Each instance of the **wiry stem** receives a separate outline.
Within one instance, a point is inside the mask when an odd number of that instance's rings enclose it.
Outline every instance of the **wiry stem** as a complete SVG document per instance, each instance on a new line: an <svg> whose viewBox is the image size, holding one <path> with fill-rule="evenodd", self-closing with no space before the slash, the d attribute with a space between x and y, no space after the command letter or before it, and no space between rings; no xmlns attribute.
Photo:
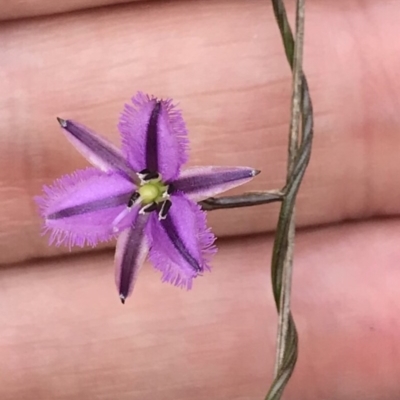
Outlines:
<svg viewBox="0 0 400 400"><path fill-rule="evenodd" d="M250 192L235 196L228 196L217 198L212 197L202 201L199 203L203 210L209 211L219 209L224 209L244 207L254 206L258 205L265 204L282 201L283 197L283 193L278 190L269 190L271 191Z"/></svg>
<svg viewBox="0 0 400 400"><path fill-rule="evenodd" d="M289 153L287 178L285 187L280 191L276 190L265 192L246 193L242 195L207 199L199 203L204 210L253 206L278 201L282 201L274 244L271 268L272 283L274 298L279 315L277 354L275 369L275 378L264 400L279 400L287 383L292 375L297 360L298 350L298 336L290 308L290 300L293 254L295 231L294 212L296 197L310 158L313 138L313 115L312 104L306 78L302 70L302 56L304 33L304 6L305 0L297 0L296 25L296 44L289 24L283 0L271 0L289 64L293 71L293 84L292 115L289 140ZM301 135L298 134L301 126Z"/></svg>
<svg viewBox="0 0 400 400"><path fill-rule="evenodd" d="M294 52L293 73L293 83L292 102L288 157L287 179L288 181L293 171L299 144L301 117L300 107L302 79L301 81L304 37L304 0L299 0L296 15L296 36ZM277 340L277 354L275 364L275 376L283 362L285 347L284 343L286 342L289 330L290 300L293 263L294 240L295 234L295 208L294 206L290 216L290 222L288 232L288 241L286 253L283 266L282 289L280 299L280 309Z"/></svg>
<svg viewBox="0 0 400 400"><path fill-rule="evenodd" d="M297 194L299 188L310 158L313 133L313 120L312 105L306 79L302 71L302 52L304 25L304 0L297 0L296 33L296 45L289 25L285 8L282 0L272 0L274 11L284 44L286 55L293 72L293 88L292 117L289 141L289 154L287 182L281 207L273 251L271 271L274 297L279 314L278 342L275 378L265 399L270 400L280 399L284 389L294 369L297 360L298 346L298 337L293 318L290 311L290 296L294 239L294 207ZM301 109L301 117L302 133L300 143L298 134L300 125L300 107Z"/></svg>

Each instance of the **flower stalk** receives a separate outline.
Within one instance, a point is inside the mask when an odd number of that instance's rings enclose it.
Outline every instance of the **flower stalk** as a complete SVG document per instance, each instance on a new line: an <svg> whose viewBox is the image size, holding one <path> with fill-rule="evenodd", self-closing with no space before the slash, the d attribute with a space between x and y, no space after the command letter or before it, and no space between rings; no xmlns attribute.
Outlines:
<svg viewBox="0 0 400 400"><path fill-rule="evenodd" d="M283 192L279 190L271 190L265 191L249 192L234 196L226 196L215 198L216 197L211 197L200 202L202 209L208 211L220 209L225 209L247 207L260 205L274 202L278 202L282 201L283 197Z"/></svg>

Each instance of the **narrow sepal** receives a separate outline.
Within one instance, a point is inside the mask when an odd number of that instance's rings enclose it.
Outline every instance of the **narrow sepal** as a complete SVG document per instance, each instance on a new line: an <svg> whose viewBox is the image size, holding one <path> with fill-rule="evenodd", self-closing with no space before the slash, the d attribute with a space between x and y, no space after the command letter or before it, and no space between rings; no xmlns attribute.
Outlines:
<svg viewBox="0 0 400 400"><path fill-rule="evenodd" d="M179 178L172 184L174 189L183 192L191 199L195 201L200 201L224 192L233 188L239 186L248 182L256 176L260 171L254 169L249 167L223 167L208 166L204 167L198 167L190 168L182 172Z"/></svg>
<svg viewBox="0 0 400 400"><path fill-rule="evenodd" d="M187 161L187 153L188 143L186 127L180 111L172 104L172 100L158 100L154 97L139 92L132 100L132 104L126 104L120 118L119 127L122 137L122 149L130 164L136 172L147 170L160 173L164 181L173 180L178 176L182 165Z"/></svg>
<svg viewBox="0 0 400 400"><path fill-rule="evenodd" d="M64 133L68 139L75 147L90 163L104 172L119 172L129 180L133 178L134 174L132 170L118 148L106 139L102 137L83 125L74 121L57 118Z"/></svg>
<svg viewBox="0 0 400 400"><path fill-rule="evenodd" d="M99 242L111 239L114 235L112 228L112 223L120 212L126 207L130 197L135 188L133 184L116 173L112 174L106 174L94 168L87 168L62 177L57 180L51 185L43 188L44 195L36 197L40 212L44 219L44 231L51 231L50 243L60 244L83 246L87 244L94 246ZM126 219L118 228L129 226L130 221Z"/></svg>
<svg viewBox="0 0 400 400"><path fill-rule="evenodd" d="M160 220L155 212L150 217L148 227L148 235L150 243L150 252L149 257L155 267L162 272L162 280L178 286L190 289L194 278L205 271L210 269L209 264L210 256L217 251L214 245L215 237L207 227L206 222L206 214L202 211L198 205L189 200L184 195L172 195L171 200L172 204L165 218Z"/></svg>
<svg viewBox="0 0 400 400"><path fill-rule="evenodd" d="M137 277L138 272L144 262L148 252L148 247L145 233L145 229L148 218L148 214L139 214L136 210L134 220L132 223L131 227L122 232L118 239L115 256L116 282L120 298L124 304L126 298L131 294Z"/></svg>

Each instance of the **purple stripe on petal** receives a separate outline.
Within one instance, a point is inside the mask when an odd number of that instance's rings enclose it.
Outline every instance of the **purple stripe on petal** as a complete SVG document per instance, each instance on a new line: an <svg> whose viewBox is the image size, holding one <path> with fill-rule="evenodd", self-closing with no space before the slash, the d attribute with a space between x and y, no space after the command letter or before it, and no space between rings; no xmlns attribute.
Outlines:
<svg viewBox="0 0 400 400"><path fill-rule="evenodd" d="M116 282L121 300L124 304L125 299L131 294L138 272L145 260L148 250L145 234L145 229L148 219L148 214L138 214L136 211L136 217L132 227L126 230L119 236L117 244L115 256L116 274Z"/></svg>
<svg viewBox="0 0 400 400"><path fill-rule="evenodd" d="M126 104L120 118L118 127L122 137L122 151L134 171L137 172L147 169L146 151L147 137L147 132L150 118L156 104L156 99L139 92L136 96L132 98L132 104Z"/></svg>
<svg viewBox="0 0 400 400"><path fill-rule="evenodd" d="M148 235L150 243L150 259L155 267L162 272L162 280L169 282L177 286L191 288L193 279L201 273L210 269L209 264L209 259L211 255L215 253L216 249L213 245L215 238L206 225L206 214L194 203L181 194L171 196L172 205L165 220L159 221L158 216L155 212L150 216L148 228Z"/></svg>
<svg viewBox="0 0 400 400"><path fill-rule="evenodd" d="M200 167L190 168L182 172L180 176L172 185L174 189L183 192L191 199L195 201L200 201L216 195L248 182L260 172L252 168L246 167L217 167L209 166L207 167Z"/></svg>
<svg viewBox="0 0 400 400"><path fill-rule="evenodd" d="M44 194L36 199L45 222L44 229L51 231L50 242L54 242L58 245L62 244L84 246L85 244L94 245L101 241L106 241L114 237L113 222L120 213L126 208L130 193L134 192L135 186L118 174L106 174L94 168L89 168L84 170L80 170L70 175L66 175L57 180L52 185L43 187ZM132 219L130 216L122 221L116 228L123 229L130 225Z"/></svg>
<svg viewBox="0 0 400 400"><path fill-rule="evenodd" d="M74 121L68 120L64 120L57 118L64 132L69 140L84 157L92 164L104 172L119 172L128 179L132 180L133 172L119 150L106 139L98 135L86 127Z"/></svg>
<svg viewBox="0 0 400 400"><path fill-rule="evenodd" d="M196 258L192 256L190 252L183 241L183 239L179 235L177 228L173 219L169 213L164 220L160 221L162 227L166 233L171 242L175 248L186 262L193 268L196 273L202 272L202 267Z"/></svg>
<svg viewBox="0 0 400 400"><path fill-rule="evenodd" d="M157 101L150 116L146 134L146 167L148 170L153 172L158 171L158 121L161 108L161 103Z"/></svg>
<svg viewBox="0 0 400 400"><path fill-rule="evenodd" d="M187 161L187 153L188 143L186 127L180 111L176 109L171 100L157 100L156 98L147 96L139 92L132 100L132 105L126 104L120 118L119 129L122 136L122 149L132 168L137 172L147 169L160 173L165 181L174 180L179 174L181 166Z"/></svg>
<svg viewBox="0 0 400 400"><path fill-rule="evenodd" d="M106 198L96 200L86 203L73 206L60 210L48 215L46 219L55 219L66 218L79 215L81 214L90 213L110 208L117 207L122 205L127 206L128 202L132 196L131 192L130 192Z"/></svg>

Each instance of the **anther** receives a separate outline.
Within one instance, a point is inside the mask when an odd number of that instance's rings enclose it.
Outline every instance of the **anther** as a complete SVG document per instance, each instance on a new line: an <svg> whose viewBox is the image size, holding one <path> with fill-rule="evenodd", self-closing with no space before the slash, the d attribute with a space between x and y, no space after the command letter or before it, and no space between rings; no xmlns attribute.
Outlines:
<svg viewBox="0 0 400 400"><path fill-rule="evenodd" d="M172 205L172 204L171 200L167 199L165 201L161 203L161 207L159 207L159 215L158 213L159 220L162 220L166 218L169 211Z"/></svg>
<svg viewBox="0 0 400 400"><path fill-rule="evenodd" d="M154 179L158 179L159 178L159 174L156 172L150 172L144 176L143 179L145 181L149 181Z"/></svg>
<svg viewBox="0 0 400 400"><path fill-rule="evenodd" d="M131 196L128 202L128 205L127 203L128 208L132 208L135 204L138 199L139 199L140 195L138 192L134 192Z"/></svg>
<svg viewBox="0 0 400 400"><path fill-rule="evenodd" d="M147 169L145 169L138 173L140 179L145 182L152 180L157 179L160 177L159 173L150 171Z"/></svg>
<svg viewBox="0 0 400 400"><path fill-rule="evenodd" d="M140 214L149 213L156 210L157 208L157 203L153 203L155 202L148 204L141 208L139 212Z"/></svg>

